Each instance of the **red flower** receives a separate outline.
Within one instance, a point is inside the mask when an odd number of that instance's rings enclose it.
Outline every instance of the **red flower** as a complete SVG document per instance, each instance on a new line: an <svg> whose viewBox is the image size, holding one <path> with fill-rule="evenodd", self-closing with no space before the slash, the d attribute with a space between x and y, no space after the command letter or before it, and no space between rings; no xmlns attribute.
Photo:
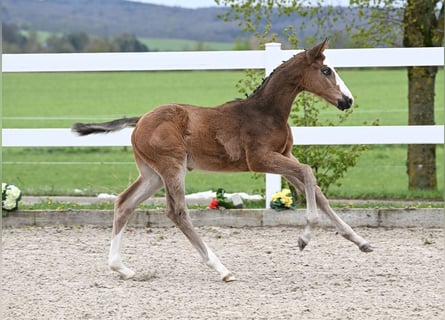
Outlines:
<svg viewBox="0 0 445 320"><path fill-rule="evenodd" d="M212 199L212 200L209 206L210 209L217 209L218 207L218 200L216 199Z"/></svg>

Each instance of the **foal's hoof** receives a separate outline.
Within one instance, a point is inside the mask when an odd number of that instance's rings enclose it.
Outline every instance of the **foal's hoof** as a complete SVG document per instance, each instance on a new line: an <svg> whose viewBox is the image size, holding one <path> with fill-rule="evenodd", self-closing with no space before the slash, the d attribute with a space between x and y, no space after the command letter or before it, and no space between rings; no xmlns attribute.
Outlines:
<svg viewBox="0 0 445 320"><path fill-rule="evenodd" d="M298 246L301 252L305 247L306 247L308 243L300 237L298 239Z"/></svg>
<svg viewBox="0 0 445 320"><path fill-rule="evenodd" d="M124 273L120 273L120 279L123 280L129 280L134 278L135 274L135 272L131 271L132 272Z"/></svg>
<svg viewBox="0 0 445 320"><path fill-rule="evenodd" d="M110 269L113 271L117 272L119 275L121 280L127 280L132 279L135 275L136 273L132 270L124 266L120 266L118 267L114 266L110 266Z"/></svg>
<svg viewBox="0 0 445 320"><path fill-rule="evenodd" d="M236 281L236 278L231 274L227 274L229 275L224 276L222 280L225 282L229 282Z"/></svg>
<svg viewBox="0 0 445 320"><path fill-rule="evenodd" d="M373 251L373 249L369 244L365 244L359 247L359 249L363 252L368 253Z"/></svg>

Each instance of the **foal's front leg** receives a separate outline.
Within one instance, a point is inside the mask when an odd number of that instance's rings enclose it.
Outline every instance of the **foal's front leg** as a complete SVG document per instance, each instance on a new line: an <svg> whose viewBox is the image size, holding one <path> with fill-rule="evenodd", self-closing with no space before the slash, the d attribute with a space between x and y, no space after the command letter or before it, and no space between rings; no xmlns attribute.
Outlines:
<svg viewBox="0 0 445 320"><path fill-rule="evenodd" d="M317 187L315 191L316 191L316 197L317 203L320 208L328 217L332 221L336 227L339 233L345 238L351 241L357 245L361 251L366 252L371 252L374 250L367 241L360 236L346 223L338 216L330 206L327 199L319 187Z"/></svg>
<svg viewBox="0 0 445 320"><path fill-rule="evenodd" d="M345 238L349 240L357 245L361 251L366 252L370 252L374 250L372 248L366 240L361 237L346 223L340 218L330 206L328 201L321 190L317 185L314 190L315 192L316 202L319 207L328 217L335 226L339 233ZM305 186L302 182L295 178L290 176L284 177L301 192L305 192ZM302 249L301 245L299 249Z"/></svg>
<svg viewBox="0 0 445 320"><path fill-rule="evenodd" d="M302 164L294 157L291 154L287 155L274 152L265 155L261 158L256 157L257 153L254 153L251 157L248 153L248 161L252 171L273 173L282 175L298 182L298 188L305 193L307 206L306 219L307 223L303 231L298 240L298 246L302 251L310 241L313 227L318 224L320 218L317 210L316 199L316 180L310 167L306 164ZM289 152L292 145L290 142L289 147Z"/></svg>
<svg viewBox="0 0 445 320"><path fill-rule="evenodd" d="M306 224L302 234L298 237L298 245L300 250L302 250L306 247L310 240L312 235L312 228L318 224L320 219L317 209L315 193L316 180L312 172L310 167L306 165L301 165L301 170L303 174L304 180L304 185L303 183L305 193L307 209L306 214Z"/></svg>

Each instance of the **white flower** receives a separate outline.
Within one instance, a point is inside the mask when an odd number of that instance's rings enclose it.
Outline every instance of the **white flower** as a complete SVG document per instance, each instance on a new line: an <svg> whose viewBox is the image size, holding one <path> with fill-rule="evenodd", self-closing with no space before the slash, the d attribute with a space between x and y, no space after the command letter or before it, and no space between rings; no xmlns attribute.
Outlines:
<svg viewBox="0 0 445 320"><path fill-rule="evenodd" d="M9 199L7 198L6 200L2 202L2 207L7 210L11 210L15 208L17 205L17 201L15 200Z"/></svg>
<svg viewBox="0 0 445 320"><path fill-rule="evenodd" d="M16 200L20 197L21 193L20 189L13 185L9 185L7 188L6 193L7 199Z"/></svg>
<svg viewBox="0 0 445 320"><path fill-rule="evenodd" d="M20 189L14 185L10 185L6 183L2 183L2 209L10 211L14 210L18 208L18 203L22 195Z"/></svg>

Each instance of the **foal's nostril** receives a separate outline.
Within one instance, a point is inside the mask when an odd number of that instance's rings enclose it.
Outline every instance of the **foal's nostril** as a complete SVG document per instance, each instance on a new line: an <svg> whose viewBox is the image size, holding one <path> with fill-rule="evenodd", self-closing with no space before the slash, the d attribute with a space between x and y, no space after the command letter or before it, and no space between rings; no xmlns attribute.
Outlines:
<svg viewBox="0 0 445 320"><path fill-rule="evenodd" d="M354 99L352 97L345 95L343 95L343 99L351 106L353 105Z"/></svg>
<svg viewBox="0 0 445 320"><path fill-rule="evenodd" d="M351 108L352 105L354 101L353 99L345 95L343 95L341 99L338 99L337 107L341 110L345 110Z"/></svg>
<svg viewBox="0 0 445 320"><path fill-rule="evenodd" d="M351 105L350 101L349 101L345 99L339 99L337 103L337 105L338 109L342 110L342 111L350 108L351 106Z"/></svg>

